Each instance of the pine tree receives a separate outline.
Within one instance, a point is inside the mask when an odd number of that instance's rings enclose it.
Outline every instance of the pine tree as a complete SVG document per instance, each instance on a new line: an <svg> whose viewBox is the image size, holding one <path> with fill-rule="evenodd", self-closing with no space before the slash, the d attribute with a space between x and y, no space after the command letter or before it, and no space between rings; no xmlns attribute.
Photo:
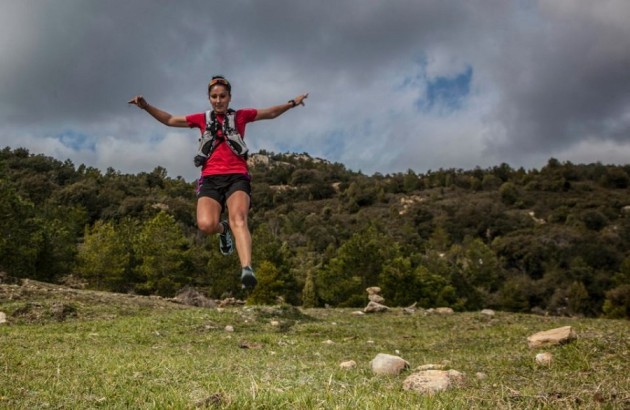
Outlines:
<svg viewBox="0 0 630 410"><path fill-rule="evenodd" d="M305 308L313 308L317 306L317 298L316 294L315 281L313 275L313 273L309 271L306 278L304 287L302 293L302 306Z"/></svg>

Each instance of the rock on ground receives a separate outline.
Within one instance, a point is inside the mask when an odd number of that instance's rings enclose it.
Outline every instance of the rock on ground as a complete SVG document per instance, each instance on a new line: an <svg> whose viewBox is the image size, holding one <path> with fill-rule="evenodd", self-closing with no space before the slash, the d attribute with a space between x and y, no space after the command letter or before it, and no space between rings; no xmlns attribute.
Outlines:
<svg viewBox="0 0 630 410"><path fill-rule="evenodd" d="M339 364L340 368L345 369L352 369L356 367L357 365L357 363L353 360L348 360L350 361L345 361Z"/></svg>
<svg viewBox="0 0 630 410"><path fill-rule="evenodd" d="M551 353L547 352L542 352L544 353L540 353L535 356L535 361L538 365L543 366L550 366L553 360L553 356Z"/></svg>
<svg viewBox="0 0 630 410"><path fill-rule="evenodd" d="M386 306L372 301L371 300L365 308L364 307L364 312L367 313L384 312L390 309Z"/></svg>
<svg viewBox="0 0 630 410"><path fill-rule="evenodd" d="M405 369L409 368L410 364L403 359L397 356L381 353L379 353L370 363L372 370L375 374L388 375L398 375Z"/></svg>
<svg viewBox="0 0 630 410"><path fill-rule="evenodd" d="M567 343L578 338L574 330L570 325L562 327L540 332L532 335L527 338L529 347L532 348L536 348L546 346L557 345Z"/></svg>
<svg viewBox="0 0 630 410"><path fill-rule="evenodd" d="M445 390L451 387L463 384L464 379L463 374L455 370L428 370L420 372L414 373L407 377L403 383L403 388L406 390L410 390L425 394L432 394L439 391Z"/></svg>

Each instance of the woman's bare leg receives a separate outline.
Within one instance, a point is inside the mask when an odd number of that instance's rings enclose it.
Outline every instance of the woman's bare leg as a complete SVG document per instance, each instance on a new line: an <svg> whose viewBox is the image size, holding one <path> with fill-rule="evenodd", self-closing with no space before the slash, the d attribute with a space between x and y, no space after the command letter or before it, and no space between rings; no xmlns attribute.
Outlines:
<svg viewBox="0 0 630 410"><path fill-rule="evenodd" d="M240 262L242 267L251 267L252 240L248 225L248 215L250 204L250 198L248 194L242 191L236 191L227 198L227 205L229 217L229 223L234 239Z"/></svg>
<svg viewBox="0 0 630 410"><path fill-rule="evenodd" d="M197 202L197 223L199 230L208 235L215 233L223 233L223 227L220 223L221 209L221 204L215 200L209 197L200 197Z"/></svg>

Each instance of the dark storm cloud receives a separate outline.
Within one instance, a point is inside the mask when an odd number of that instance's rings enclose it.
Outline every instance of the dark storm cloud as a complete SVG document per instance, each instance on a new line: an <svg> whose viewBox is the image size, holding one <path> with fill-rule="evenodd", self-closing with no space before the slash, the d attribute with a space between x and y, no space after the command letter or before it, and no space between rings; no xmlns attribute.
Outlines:
<svg viewBox="0 0 630 410"><path fill-rule="evenodd" d="M532 154L558 152L582 140L588 139L611 140L627 144L630 140L630 31L626 23L630 17L630 2L602 2L600 12L608 7L608 14L597 16L592 14L591 5L577 2L558 2L566 4L567 8L540 7L536 30L515 32L503 45L505 53L503 62L498 62L494 70L500 80L501 101L494 113L494 121L505 127L505 143L499 146L500 154L515 158L523 152Z"/></svg>
<svg viewBox="0 0 630 410"><path fill-rule="evenodd" d="M624 0L604 0L594 3L569 0L456 2L404 0L388 1L346 0L334 2L298 2L289 0L224 2L204 1L82 1L46 2L27 0L4 3L0 23L0 145L25 146L52 155L72 157L74 161L137 171L139 166L166 165L189 177L197 171L181 161L194 147L194 132L167 129L125 103L133 95L144 94L150 102L178 115L207 109L205 85L212 74L223 73L234 82L234 105L259 107L283 102L300 92L311 91L306 109L285 116L277 122L256 124L250 134L253 149L307 151L367 172L386 172L445 167L491 166L504 161L519 166L541 166L551 155L562 159L617 160L605 153L629 151L630 111L630 30L630 3ZM616 149L592 153L596 143L615 144ZM81 135L80 144L68 135Z"/></svg>

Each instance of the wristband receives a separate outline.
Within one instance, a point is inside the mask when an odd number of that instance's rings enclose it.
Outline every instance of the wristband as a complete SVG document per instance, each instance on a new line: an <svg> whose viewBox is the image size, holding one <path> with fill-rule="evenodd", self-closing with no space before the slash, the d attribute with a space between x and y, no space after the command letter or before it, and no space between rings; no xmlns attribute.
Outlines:
<svg viewBox="0 0 630 410"><path fill-rule="evenodd" d="M289 100L288 103L290 103L292 106L292 108L296 107L297 105L296 101L293 99Z"/></svg>

